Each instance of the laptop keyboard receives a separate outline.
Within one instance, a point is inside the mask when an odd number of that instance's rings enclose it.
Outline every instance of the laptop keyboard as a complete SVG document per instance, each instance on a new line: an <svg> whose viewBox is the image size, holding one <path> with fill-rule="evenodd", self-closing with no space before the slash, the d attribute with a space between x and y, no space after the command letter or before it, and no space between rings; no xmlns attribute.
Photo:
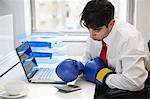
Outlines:
<svg viewBox="0 0 150 99"><path fill-rule="evenodd" d="M56 75L55 70L55 69L46 68L43 68L39 69L39 70L36 74L35 76L34 74L34 79L43 79L41 80L53 79L58 76Z"/></svg>

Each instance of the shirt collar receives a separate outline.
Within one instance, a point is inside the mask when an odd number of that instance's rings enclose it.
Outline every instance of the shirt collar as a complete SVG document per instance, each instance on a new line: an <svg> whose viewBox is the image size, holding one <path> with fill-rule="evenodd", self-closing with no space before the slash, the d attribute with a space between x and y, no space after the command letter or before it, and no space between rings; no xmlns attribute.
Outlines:
<svg viewBox="0 0 150 99"><path fill-rule="evenodd" d="M114 37L117 30L116 27L117 22L116 21L111 31L107 37L103 39L105 43L106 43L109 47Z"/></svg>

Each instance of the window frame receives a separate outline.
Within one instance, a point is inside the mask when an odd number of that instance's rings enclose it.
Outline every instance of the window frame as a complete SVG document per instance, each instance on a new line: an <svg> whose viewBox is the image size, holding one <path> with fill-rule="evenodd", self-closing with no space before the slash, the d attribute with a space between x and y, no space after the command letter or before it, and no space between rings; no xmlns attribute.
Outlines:
<svg viewBox="0 0 150 99"><path fill-rule="evenodd" d="M31 31L34 32L39 32L37 31L36 20L36 13L35 9L36 11L35 4L35 0L30 0L31 6ZM134 0L131 5L130 3L132 3L130 1L132 0L127 0L127 2L126 7L127 5L126 10L126 19L125 20L132 24L134 20L132 19L134 18L133 15L133 10L134 12L133 7L130 7L134 5ZM73 30L69 29L71 30L67 29L65 29L60 31L63 32L68 35L77 35L86 36L89 34L87 32L89 31L87 29L83 30ZM82 27L85 28L87 27Z"/></svg>

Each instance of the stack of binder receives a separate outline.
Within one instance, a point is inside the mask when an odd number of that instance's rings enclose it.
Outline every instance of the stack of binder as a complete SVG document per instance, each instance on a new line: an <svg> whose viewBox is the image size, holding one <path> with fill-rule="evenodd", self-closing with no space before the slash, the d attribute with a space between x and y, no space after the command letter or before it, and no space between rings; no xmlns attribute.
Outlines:
<svg viewBox="0 0 150 99"><path fill-rule="evenodd" d="M31 36L26 37L25 34L22 34L18 36L18 38L19 42L23 42L28 41L30 46L31 46L32 52L32 53L35 57L36 61L37 61L38 65L43 64L57 64L61 62L62 61L61 58L63 56L65 56L66 50L67 47L63 45L62 39L63 33L55 32L35 32L31 33Z"/></svg>

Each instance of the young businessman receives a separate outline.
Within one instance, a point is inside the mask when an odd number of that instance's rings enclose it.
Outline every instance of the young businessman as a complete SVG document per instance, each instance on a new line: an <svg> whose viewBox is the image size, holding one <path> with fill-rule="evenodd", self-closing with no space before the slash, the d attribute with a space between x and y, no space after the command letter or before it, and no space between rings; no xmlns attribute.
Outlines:
<svg viewBox="0 0 150 99"><path fill-rule="evenodd" d="M71 81L77 78L78 75L83 71L84 76L86 80L92 82L96 83L96 89L95 98L100 98L100 97L104 98L108 96L106 92L111 91L113 91L108 89L117 89L123 92L121 92L121 94L125 93L124 94L128 93L125 91L140 91L144 88L144 84L148 76L148 71L147 73L148 65L148 55L146 51L148 49L144 42L143 37L142 39L142 34L138 31L131 25L129 23L121 22L119 21L114 18L114 6L107 0L90 0L86 5L81 15L81 19L80 22L89 30L90 36L87 42L87 46L85 54L83 57L83 65L82 63L75 60L69 59L66 60L59 64L56 70L57 73L60 78L67 82ZM109 93L112 94L111 92Z"/></svg>
<svg viewBox="0 0 150 99"><path fill-rule="evenodd" d="M87 3L87 4L83 10L80 23L81 22L89 31L90 35L90 37L87 42L87 47L86 52L83 58L84 59L84 63L86 63L92 59L99 56L102 50L102 43L100 42L104 41L106 43L107 49L106 60L107 58L107 66L116 73L113 74L113 73L107 76L105 83L109 88L115 88L132 91L138 91L143 89L144 87L144 83L148 75L146 68L148 68L148 66L147 62L148 56L146 52L147 48L147 44L146 47L142 36L142 34L138 31L131 25L127 23L121 22L120 22L114 18L114 6L107 0L92 0Z"/></svg>

